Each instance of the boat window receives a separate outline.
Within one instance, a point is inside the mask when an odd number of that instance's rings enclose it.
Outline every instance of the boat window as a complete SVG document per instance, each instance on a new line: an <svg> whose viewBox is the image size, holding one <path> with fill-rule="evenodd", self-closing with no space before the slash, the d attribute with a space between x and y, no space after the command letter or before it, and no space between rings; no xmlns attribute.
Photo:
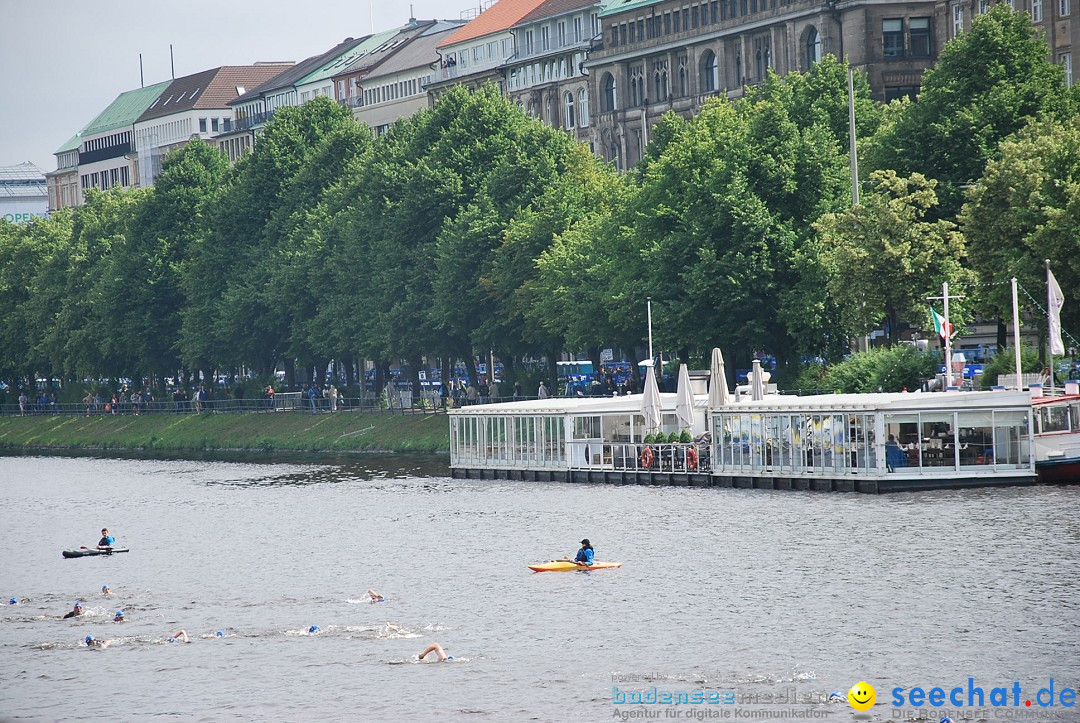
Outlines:
<svg viewBox="0 0 1080 723"><path fill-rule="evenodd" d="M574 439L597 439L601 438L601 418L598 416L591 416L587 417L574 417Z"/></svg>
<svg viewBox="0 0 1080 723"><path fill-rule="evenodd" d="M992 412L988 411L966 411L958 413L958 437L961 467L977 467L981 465L993 464L992 450L993 446L993 423Z"/></svg>
<svg viewBox="0 0 1080 723"><path fill-rule="evenodd" d="M1038 416L1039 426L1038 433L1069 431L1068 407L1060 406L1048 406L1040 407Z"/></svg>
<svg viewBox="0 0 1080 723"><path fill-rule="evenodd" d="M1003 467L1014 468L1024 468L1030 464L1030 446L1028 438L1028 412L1008 412L994 411L994 440L993 453L995 463L999 469Z"/></svg>

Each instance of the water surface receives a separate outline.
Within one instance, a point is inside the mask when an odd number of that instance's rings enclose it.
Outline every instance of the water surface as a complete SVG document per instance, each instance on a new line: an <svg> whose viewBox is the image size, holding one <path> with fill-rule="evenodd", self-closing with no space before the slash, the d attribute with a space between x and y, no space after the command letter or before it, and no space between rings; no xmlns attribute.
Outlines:
<svg viewBox="0 0 1080 723"><path fill-rule="evenodd" d="M819 697L866 679L879 690L875 719L893 720L888 691L897 686L1010 685L1076 687L1080 680L1076 568L1080 558L1080 489L1062 486L873 496L737 490L450 480L429 462L392 457L273 463L0 457L0 535L7 541L0 579L0 597L29 600L0 610L0 717L47 719L353 720L612 720L614 689L712 689L759 697L744 709L780 712L792 706L763 704L766 695ZM623 569L591 573L531 574L525 565L573 553L583 535L593 540L599 559L624 561ZM132 552L107 558L62 560L61 549L94 544L104 525ZM450 664L417 664L414 656L434 640L460 659ZM809 705L832 720L851 720L847 704ZM59 620L77 598L86 600L90 614L75 620ZM116 640L108 650L90 650L80 644L86 634ZM179 627L195 639L189 646L164 642ZM364 599L372 586L390 599L374 606ZM122 607L129 622L115 626L111 614ZM115 591L107 600L98 592L104 583Z"/></svg>

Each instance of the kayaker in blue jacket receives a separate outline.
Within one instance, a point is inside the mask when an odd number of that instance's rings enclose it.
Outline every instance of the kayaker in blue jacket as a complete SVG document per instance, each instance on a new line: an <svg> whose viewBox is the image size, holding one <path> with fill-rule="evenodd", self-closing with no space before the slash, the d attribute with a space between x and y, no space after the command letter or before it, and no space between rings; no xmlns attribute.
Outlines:
<svg viewBox="0 0 1080 723"><path fill-rule="evenodd" d="M575 560L579 565L591 566L594 561L594 551L589 540L586 538L581 541L582 548L577 553Z"/></svg>
<svg viewBox="0 0 1080 723"><path fill-rule="evenodd" d="M101 531L102 536L97 546L99 549L112 547L115 543L115 538L109 534L108 528L103 528Z"/></svg>

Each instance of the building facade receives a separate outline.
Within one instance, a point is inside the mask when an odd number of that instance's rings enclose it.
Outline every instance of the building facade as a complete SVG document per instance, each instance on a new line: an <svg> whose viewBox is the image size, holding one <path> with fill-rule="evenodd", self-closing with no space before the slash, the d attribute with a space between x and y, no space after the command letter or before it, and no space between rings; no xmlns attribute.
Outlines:
<svg viewBox="0 0 1080 723"><path fill-rule="evenodd" d="M138 157L140 186L152 186L160 173L163 159L169 152L184 145L194 139L208 140L224 130L233 117L233 110L228 103L246 92L247 87L253 88L278 75L290 67L292 63L260 63L250 66L224 66L173 80L164 91L134 123L135 151Z"/></svg>
<svg viewBox="0 0 1080 723"><path fill-rule="evenodd" d="M15 166L0 167L0 219L15 223L25 223L34 219L47 216L49 208L49 198L45 173L29 161Z"/></svg>
<svg viewBox="0 0 1080 723"><path fill-rule="evenodd" d="M599 14L603 4L597 0L548 0L511 28L516 51L503 68L503 75L508 95L522 110L556 128L564 129L583 142L591 142L592 100L585 63L591 43L599 34Z"/></svg>
<svg viewBox="0 0 1080 723"><path fill-rule="evenodd" d="M516 53L514 34L510 30L528 15L544 4L545 0L499 0L446 39L439 45L440 63L433 82L427 86L431 102L435 101L452 86L461 85L471 88L477 88L487 83L495 83L503 93L506 87L503 71L506 64Z"/></svg>
<svg viewBox="0 0 1080 723"><path fill-rule="evenodd" d="M594 99L592 139L596 153L626 170L641 160L651 125L669 110L689 118L710 98L718 95L741 96L745 87L762 83L771 69L779 74L807 70L828 52L848 59L852 66L865 72L880 101L917 93L923 72L930 67L939 49L935 39L935 3L931 0L887 2L792 0L609 0L600 13L601 34L586 63Z"/></svg>
<svg viewBox="0 0 1080 723"><path fill-rule="evenodd" d="M422 21L417 24L418 32L410 35L407 40L379 63L348 74L346 84L343 88L339 78L335 78L339 92L345 91L345 95L337 100L351 107L355 118L379 134L386 132L393 123L428 107L427 86L433 82L440 59L436 47L463 26L463 22L445 21Z"/></svg>
<svg viewBox="0 0 1080 723"><path fill-rule="evenodd" d="M77 133L54 153L57 159L57 169L45 174L47 188L48 208L50 212L62 209L75 207L81 203L81 192L78 171L78 161L80 141Z"/></svg>

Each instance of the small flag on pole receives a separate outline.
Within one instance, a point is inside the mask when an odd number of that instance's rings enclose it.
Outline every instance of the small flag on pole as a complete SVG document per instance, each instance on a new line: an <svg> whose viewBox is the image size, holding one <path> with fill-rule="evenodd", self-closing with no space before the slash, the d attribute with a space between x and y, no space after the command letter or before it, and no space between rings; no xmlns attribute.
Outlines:
<svg viewBox="0 0 1080 723"><path fill-rule="evenodd" d="M1049 326L1050 348L1052 355L1065 355L1065 348L1063 343L1060 312L1064 304L1064 298L1061 288L1052 273L1047 266L1048 307L1049 311Z"/></svg>
<svg viewBox="0 0 1080 723"><path fill-rule="evenodd" d="M951 323L947 324L944 318L940 315L931 307L931 312L934 324L935 330L942 338L946 338L946 333L950 339L955 335L955 328Z"/></svg>

